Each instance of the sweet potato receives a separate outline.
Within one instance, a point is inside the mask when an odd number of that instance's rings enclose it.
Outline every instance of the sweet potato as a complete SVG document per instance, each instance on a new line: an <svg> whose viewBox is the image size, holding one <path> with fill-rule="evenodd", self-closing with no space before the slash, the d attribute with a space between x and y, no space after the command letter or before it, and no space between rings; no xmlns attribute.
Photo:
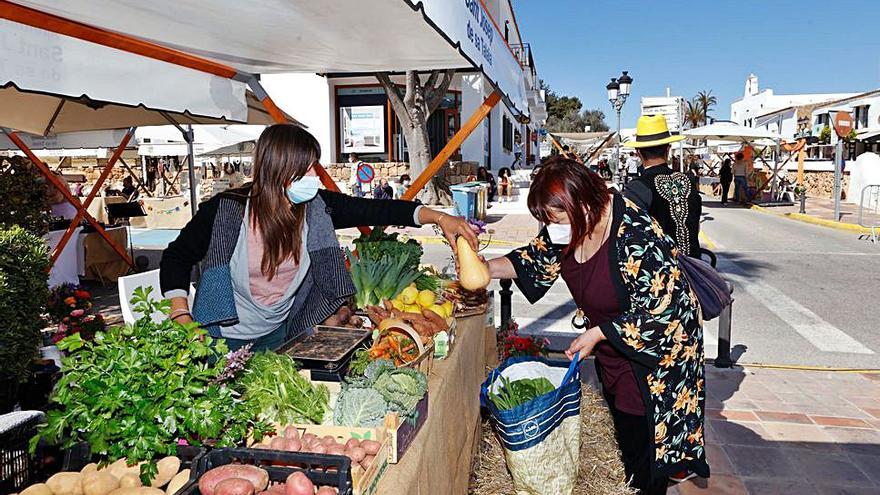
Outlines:
<svg viewBox="0 0 880 495"><path fill-rule="evenodd" d="M84 474L81 480L83 495L106 495L120 487L120 481L108 472L98 472L95 471Z"/></svg>
<svg viewBox="0 0 880 495"><path fill-rule="evenodd" d="M175 495L182 487L186 485L189 480L191 473L190 469L185 469L176 474L168 484L165 491L165 495Z"/></svg>
<svg viewBox="0 0 880 495"><path fill-rule="evenodd" d="M439 331L447 330L448 328L445 319L441 317L436 313L427 309L422 310L422 315L424 316L433 323L442 330Z"/></svg>
<svg viewBox="0 0 880 495"><path fill-rule="evenodd" d="M78 472L60 472L49 478L46 483L47 487L51 490L54 495L83 495L81 483L82 474Z"/></svg>
<svg viewBox="0 0 880 495"><path fill-rule="evenodd" d="M215 495L254 495L254 485L249 480L241 478L228 478L218 483L215 487Z"/></svg>
<svg viewBox="0 0 880 495"><path fill-rule="evenodd" d="M148 485L152 487L164 487L178 472L180 468L181 462L179 458L175 456L168 456L161 459L157 462L157 475Z"/></svg>
<svg viewBox="0 0 880 495"><path fill-rule="evenodd" d="M268 484L269 480L269 474L263 469L248 465L224 465L210 470L203 475L199 480L199 490L202 495L215 495L215 489L217 484L226 479L231 478L242 478L250 481L253 486L255 492L264 490Z"/></svg>
<svg viewBox="0 0 880 495"><path fill-rule="evenodd" d="M19 495L53 495L52 491L46 484L42 483L33 484L21 491Z"/></svg>

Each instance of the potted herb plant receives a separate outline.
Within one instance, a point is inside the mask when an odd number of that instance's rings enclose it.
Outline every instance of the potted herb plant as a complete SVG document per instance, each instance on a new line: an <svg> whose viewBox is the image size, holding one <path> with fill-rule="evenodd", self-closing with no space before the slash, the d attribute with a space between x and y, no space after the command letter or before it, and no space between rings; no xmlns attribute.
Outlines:
<svg viewBox="0 0 880 495"><path fill-rule="evenodd" d="M28 381L32 362L38 357L38 350L41 343L41 330L44 324L42 316L44 312L48 295L47 281L48 277L47 269L49 262L46 245L42 239L18 226L6 229L0 228L0 362L4 363L0 376L0 414L11 411L17 401L18 384Z"/></svg>

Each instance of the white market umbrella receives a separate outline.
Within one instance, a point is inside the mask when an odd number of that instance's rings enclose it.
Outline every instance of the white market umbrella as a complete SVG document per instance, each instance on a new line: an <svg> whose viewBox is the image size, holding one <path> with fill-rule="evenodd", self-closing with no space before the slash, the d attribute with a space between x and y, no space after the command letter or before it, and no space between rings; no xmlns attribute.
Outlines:
<svg viewBox="0 0 880 495"><path fill-rule="evenodd" d="M708 139L722 141L741 141L751 143L758 140L764 140L768 139L778 141L783 139L780 134L764 129L749 127L730 122L716 122L711 124L684 131L683 134L691 138Z"/></svg>

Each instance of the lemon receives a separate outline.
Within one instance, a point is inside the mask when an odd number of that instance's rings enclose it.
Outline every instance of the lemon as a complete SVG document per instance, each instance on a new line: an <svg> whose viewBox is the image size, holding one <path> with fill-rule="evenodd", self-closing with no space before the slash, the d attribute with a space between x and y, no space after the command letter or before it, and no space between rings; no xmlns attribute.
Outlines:
<svg viewBox="0 0 880 495"><path fill-rule="evenodd" d="M415 303L420 294L419 293L417 288L410 286L403 290L400 295L400 301L407 305L411 305Z"/></svg>
<svg viewBox="0 0 880 495"><path fill-rule="evenodd" d="M453 316L454 312L454 305L452 301L445 301L442 305L446 313L446 317L448 317Z"/></svg>
<svg viewBox="0 0 880 495"><path fill-rule="evenodd" d="M448 317L448 316L444 307L440 305L435 304L427 308L428 311L432 311L433 312L439 316L444 319Z"/></svg>
<svg viewBox="0 0 880 495"><path fill-rule="evenodd" d="M403 311L410 313L422 314L421 313L421 308L416 304L408 304L410 305L405 305Z"/></svg>
<svg viewBox="0 0 880 495"><path fill-rule="evenodd" d="M423 290L419 292L417 301L419 305L424 308L428 308L435 304L436 300L436 297L433 291L427 290Z"/></svg>
<svg viewBox="0 0 880 495"><path fill-rule="evenodd" d="M396 309L400 311L404 311L406 306L403 302L398 299L396 299L391 301L392 306Z"/></svg>

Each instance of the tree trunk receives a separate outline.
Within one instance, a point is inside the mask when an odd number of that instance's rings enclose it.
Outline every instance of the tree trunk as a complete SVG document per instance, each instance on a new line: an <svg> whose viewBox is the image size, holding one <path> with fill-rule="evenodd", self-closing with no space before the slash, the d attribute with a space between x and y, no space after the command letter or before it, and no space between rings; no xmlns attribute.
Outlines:
<svg viewBox="0 0 880 495"><path fill-rule="evenodd" d="M430 115L440 104L448 89L454 74L452 70L443 71L435 70L430 73L426 82L423 85L417 71L406 72L406 86L404 91L392 82L388 73L377 73L376 77L385 90L395 114L400 122L409 153L410 174L413 180L427 168L432 159L427 124ZM440 178L435 176L424 188L417 197L425 204L452 204L447 184Z"/></svg>

